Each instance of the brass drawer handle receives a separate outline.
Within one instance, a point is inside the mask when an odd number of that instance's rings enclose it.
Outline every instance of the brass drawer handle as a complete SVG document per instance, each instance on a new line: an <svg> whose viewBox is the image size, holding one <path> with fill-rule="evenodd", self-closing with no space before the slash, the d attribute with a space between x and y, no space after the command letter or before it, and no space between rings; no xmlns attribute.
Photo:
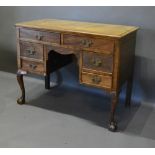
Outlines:
<svg viewBox="0 0 155 155"><path fill-rule="evenodd" d="M87 48L91 46L93 43L91 40L85 40L85 39L81 41L81 44L85 47Z"/></svg>
<svg viewBox="0 0 155 155"><path fill-rule="evenodd" d="M32 50L26 50L30 56L35 56L36 55L36 51Z"/></svg>
<svg viewBox="0 0 155 155"><path fill-rule="evenodd" d="M36 39L38 40L42 40L43 36L41 35L36 35Z"/></svg>
<svg viewBox="0 0 155 155"><path fill-rule="evenodd" d="M93 79L91 79L94 84L98 84L102 81L101 77L100 77L96 75L91 78Z"/></svg>
<svg viewBox="0 0 155 155"><path fill-rule="evenodd" d="M29 64L29 67L33 70L35 70L37 67L37 65L33 64Z"/></svg>
<svg viewBox="0 0 155 155"><path fill-rule="evenodd" d="M103 62L101 61L103 60L91 59L90 63L96 67L101 67Z"/></svg>

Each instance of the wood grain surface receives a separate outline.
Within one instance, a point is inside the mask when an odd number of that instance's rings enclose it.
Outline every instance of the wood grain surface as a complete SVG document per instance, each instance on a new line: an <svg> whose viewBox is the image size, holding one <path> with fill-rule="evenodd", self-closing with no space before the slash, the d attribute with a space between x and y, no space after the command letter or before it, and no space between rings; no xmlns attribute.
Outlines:
<svg viewBox="0 0 155 155"><path fill-rule="evenodd" d="M109 24L97 23L84 22L76 21L59 20L55 19L43 19L41 20L37 20L26 22L17 23L16 26L23 27L39 29L50 30L68 32L86 33L91 34L104 36L119 37L117 38L122 37L128 33L130 33L137 30L139 28L134 26L116 25Z"/></svg>

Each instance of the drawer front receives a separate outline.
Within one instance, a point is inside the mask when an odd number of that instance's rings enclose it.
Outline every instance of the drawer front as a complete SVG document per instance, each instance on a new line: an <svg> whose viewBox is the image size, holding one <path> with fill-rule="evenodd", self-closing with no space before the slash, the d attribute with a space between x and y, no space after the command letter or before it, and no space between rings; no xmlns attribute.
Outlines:
<svg viewBox="0 0 155 155"><path fill-rule="evenodd" d="M35 40L47 42L56 43L60 44L60 33L56 32L47 32L34 30L26 29L22 28L21 30L20 28L20 38L23 38Z"/></svg>
<svg viewBox="0 0 155 155"><path fill-rule="evenodd" d="M22 58L21 63L21 68L25 71L27 71L33 73L43 74L44 72L44 67L43 63L33 62L34 61L23 60Z"/></svg>
<svg viewBox="0 0 155 155"><path fill-rule="evenodd" d="M35 43L25 42L20 42L20 55L24 57L32 58L36 59L43 60L43 45Z"/></svg>
<svg viewBox="0 0 155 155"><path fill-rule="evenodd" d="M63 38L64 40L63 41L64 45L70 45L79 47L88 49L97 50L104 53L112 53L114 49L114 41L110 40L95 38L91 38L80 36L65 34L64 33L64 38Z"/></svg>
<svg viewBox="0 0 155 155"><path fill-rule="evenodd" d="M84 51L83 54L82 59L83 59L82 63L83 61L83 68L97 70L97 71L101 71L105 72L112 73L113 69L113 57L112 55L108 55L92 52L88 52Z"/></svg>
<svg viewBox="0 0 155 155"><path fill-rule="evenodd" d="M92 73L84 72L82 72L81 81L83 83L94 86L106 88L110 89L112 86L112 77L108 75L100 75Z"/></svg>

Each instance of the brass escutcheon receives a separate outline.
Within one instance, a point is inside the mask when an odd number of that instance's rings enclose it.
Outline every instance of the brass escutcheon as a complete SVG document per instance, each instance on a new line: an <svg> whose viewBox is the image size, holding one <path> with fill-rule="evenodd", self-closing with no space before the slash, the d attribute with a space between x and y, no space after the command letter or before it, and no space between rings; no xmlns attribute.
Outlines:
<svg viewBox="0 0 155 155"><path fill-rule="evenodd" d="M34 56L36 55L36 51L34 50L27 50L28 54Z"/></svg>
<svg viewBox="0 0 155 155"><path fill-rule="evenodd" d="M101 77L100 77L96 75L92 77L92 81L94 84L98 84L102 81Z"/></svg>
<svg viewBox="0 0 155 155"><path fill-rule="evenodd" d="M81 44L85 47L87 48L91 46L93 43L91 40L85 40L85 39L81 41Z"/></svg>
<svg viewBox="0 0 155 155"><path fill-rule="evenodd" d="M33 70L35 70L37 67L37 65L33 64L29 64L29 67Z"/></svg>
<svg viewBox="0 0 155 155"><path fill-rule="evenodd" d="M102 60L96 59L91 59L91 61L90 61L92 65L94 65L96 67L101 67L102 65Z"/></svg>

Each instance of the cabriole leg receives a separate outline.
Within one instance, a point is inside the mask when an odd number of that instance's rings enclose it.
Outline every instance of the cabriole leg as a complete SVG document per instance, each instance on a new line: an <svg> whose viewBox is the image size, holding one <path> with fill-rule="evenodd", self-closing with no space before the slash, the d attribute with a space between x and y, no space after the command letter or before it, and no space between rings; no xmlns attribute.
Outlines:
<svg viewBox="0 0 155 155"><path fill-rule="evenodd" d="M128 107L131 105L131 101L132 89L132 85L133 81L131 77L130 80L129 78L127 82L126 93L126 97L125 106Z"/></svg>
<svg viewBox="0 0 155 155"><path fill-rule="evenodd" d="M50 89L50 74L47 74L45 77L45 89Z"/></svg>
<svg viewBox="0 0 155 155"><path fill-rule="evenodd" d="M21 90L21 97L17 99L17 103L20 104L24 104L25 102L25 89L23 79L23 75L26 73L19 70L17 73L17 80Z"/></svg>
<svg viewBox="0 0 155 155"><path fill-rule="evenodd" d="M115 120L115 114L116 108L118 101L118 94L117 93L113 93L112 95L111 110L110 114L109 127L108 125L109 130L114 132L115 131L117 130L117 124Z"/></svg>

